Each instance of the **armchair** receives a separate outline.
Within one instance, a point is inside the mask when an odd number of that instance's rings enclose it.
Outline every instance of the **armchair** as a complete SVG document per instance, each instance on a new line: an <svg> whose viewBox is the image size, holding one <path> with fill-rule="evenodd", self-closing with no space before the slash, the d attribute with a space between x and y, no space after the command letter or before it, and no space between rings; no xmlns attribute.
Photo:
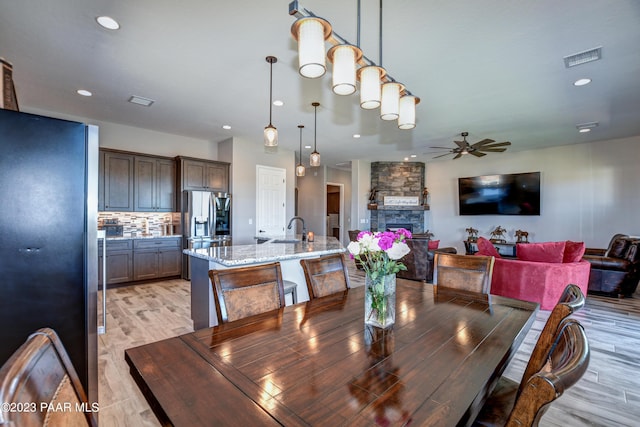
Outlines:
<svg viewBox="0 0 640 427"><path fill-rule="evenodd" d="M436 249L429 249L429 245L430 239L425 235L417 234L413 234L412 239L407 239L407 244L411 252L401 259L407 269L406 271L401 271L396 274L397 277L413 280L425 281L431 283L433 279L434 256L436 252L456 254L457 250L453 247L440 248Z"/></svg>
<svg viewBox="0 0 640 427"><path fill-rule="evenodd" d="M636 290L640 276L640 237L634 237L622 234L616 234L612 238L607 249L586 248L583 258L591 264L588 292L621 297L630 297Z"/></svg>

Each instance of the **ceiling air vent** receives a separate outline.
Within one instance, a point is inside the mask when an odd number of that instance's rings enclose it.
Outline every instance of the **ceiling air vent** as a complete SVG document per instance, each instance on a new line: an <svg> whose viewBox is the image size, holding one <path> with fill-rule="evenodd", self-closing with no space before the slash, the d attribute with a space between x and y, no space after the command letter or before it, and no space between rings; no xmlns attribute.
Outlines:
<svg viewBox="0 0 640 427"><path fill-rule="evenodd" d="M130 97L128 101L131 103L148 107L152 105L155 101L151 99L142 97L134 95Z"/></svg>
<svg viewBox="0 0 640 427"><path fill-rule="evenodd" d="M599 47L564 57L565 68L570 68L576 66L601 59L602 55L602 47Z"/></svg>

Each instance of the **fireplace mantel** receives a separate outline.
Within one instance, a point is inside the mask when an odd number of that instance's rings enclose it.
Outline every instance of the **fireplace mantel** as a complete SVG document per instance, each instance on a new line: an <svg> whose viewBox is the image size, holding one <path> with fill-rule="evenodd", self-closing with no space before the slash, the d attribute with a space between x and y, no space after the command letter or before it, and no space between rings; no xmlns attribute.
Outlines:
<svg viewBox="0 0 640 427"><path fill-rule="evenodd" d="M380 206L372 204L368 204L368 210L377 210L396 211L394 210L403 211L419 211L430 210L429 205L409 206L390 206L384 205Z"/></svg>

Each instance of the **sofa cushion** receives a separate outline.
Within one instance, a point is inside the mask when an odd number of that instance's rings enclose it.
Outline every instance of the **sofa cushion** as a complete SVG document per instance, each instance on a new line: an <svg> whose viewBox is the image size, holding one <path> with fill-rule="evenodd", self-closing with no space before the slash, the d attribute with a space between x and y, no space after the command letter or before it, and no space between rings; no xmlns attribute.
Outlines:
<svg viewBox="0 0 640 427"><path fill-rule="evenodd" d="M563 240L562 242L526 243L520 243L516 244L516 252L518 260L537 262L562 263L566 244Z"/></svg>
<svg viewBox="0 0 640 427"><path fill-rule="evenodd" d="M493 256L497 258L502 258L497 250L489 240L483 237L479 237L477 241L478 252L476 252L476 255L489 256Z"/></svg>
<svg viewBox="0 0 640 427"><path fill-rule="evenodd" d="M573 262L579 262L582 258L586 250L586 246L584 242L575 242L567 240L565 244L565 248L564 252L563 261L564 263Z"/></svg>
<svg viewBox="0 0 640 427"><path fill-rule="evenodd" d="M428 249L431 250L438 249L439 244L440 240L430 240L428 244Z"/></svg>

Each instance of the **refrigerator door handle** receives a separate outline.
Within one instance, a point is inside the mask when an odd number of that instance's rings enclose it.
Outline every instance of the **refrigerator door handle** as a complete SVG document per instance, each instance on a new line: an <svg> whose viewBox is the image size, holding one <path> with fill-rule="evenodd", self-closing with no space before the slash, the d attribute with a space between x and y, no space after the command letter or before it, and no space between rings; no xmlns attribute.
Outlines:
<svg viewBox="0 0 640 427"><path fill-rule="evenodd" d="M98 230L98 241L102 240L102 306L102 325L98 325L98 334L106 334L106 320L107 316L106 312L107 286L107 277L106 270L107 264L106 247L107 243L106 238L106 230Z"/></svg>

